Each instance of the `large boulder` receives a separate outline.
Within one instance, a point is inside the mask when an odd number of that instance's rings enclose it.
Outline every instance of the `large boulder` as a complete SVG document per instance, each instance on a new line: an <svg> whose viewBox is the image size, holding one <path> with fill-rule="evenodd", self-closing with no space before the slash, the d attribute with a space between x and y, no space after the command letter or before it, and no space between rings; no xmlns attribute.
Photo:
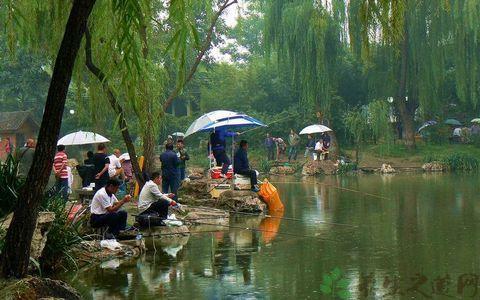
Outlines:
<svg viewBox="0 0 480 300"><path fill-rule="evenodd" d="M296 169L292 166L275 166L270 169L269 173L273 175L291 175L296 173Z"/></svg>
<svg viewBox="0 0 480 300"><path fill-rule="evenodd" d="M189 178L193 180L201 179L205 178L205 169L203 168L188 168L188 178Z"/></svg>
<svg viewBox="0 0 480 300"><path fill-rule="evenodd" d="M183 181L179 191L179 194L182 199L181 202L184 203L190 203L188 202L198 199L203 199L211 197L208 191L209 181L205 179L200 179L196 180L187 180Z"/></svg>
<svg viewBox="0 0 480 300"><path fill-rule="evenodd" d="M379 172L383 174L391 174L396 172L396 170L389 164L384 163L384 165L383 163L379 171Z"/></svg>
<svg viewBox="0 0 480 300"><path fill-rule="evenodd" d="M71 300L81 299L80 294L74 289L63 281L46 278L28 277L23 279L17 280L5 281L0 284L0 299L15 300L31 300L48 298L49 299L73 299Z"/></svg>
<svg viewBox="0 0 480 300"><path fill-rule="evenodd" d="M422 167L423 170L427 172L440 172L448 170L447 169L447 165L446 167L443 163L436 161L432 161L434 162L425 163Z"/></svg>
<svg viewBox="0 0 480 300"><path fill-rule="evenodd" d="M331 160L324 160L322 161L308 161L308 162L304 164L302 171L302 175L308 176L321 175L319 174L331 175L336 174L338 168L338 164L335 162Z"/></svg>
<svg viewBox="0 0 480 300"><path fill-rule="evenodd" d="M251 191L241 190L228 190L221 194L218 200L212 201L215 203L215 207L224 209L228 211L234 211L254 213L260 213L266 211L266 204L262 201L258 197L257 193Z"/></svg>
<svg viewBox="0 0 480 300"><path fill-rule="evenodd" d="M32 238L30 256L36 260L40 258L47 241L47 236L50 229L51 225L55 219L55 214L52 212L39 212L35 229ZM2 225L5 230L9 228L13 215L14 214L10 214L5 220Z"/></svg>

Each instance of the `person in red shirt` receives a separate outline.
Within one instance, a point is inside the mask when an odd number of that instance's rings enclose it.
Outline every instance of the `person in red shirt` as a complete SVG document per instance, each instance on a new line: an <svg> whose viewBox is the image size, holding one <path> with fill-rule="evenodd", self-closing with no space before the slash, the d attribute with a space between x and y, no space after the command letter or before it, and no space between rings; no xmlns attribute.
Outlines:
<svg viewBox="0 0 480 300"><path fill-rule="evenodd" d="M68 170L67 172L68 158L65 152L65 145L57 145L57 154L55 155L53 167L54 172L56 179L56 191L61 194L63 199L66 201L68 200Z"/></svg>

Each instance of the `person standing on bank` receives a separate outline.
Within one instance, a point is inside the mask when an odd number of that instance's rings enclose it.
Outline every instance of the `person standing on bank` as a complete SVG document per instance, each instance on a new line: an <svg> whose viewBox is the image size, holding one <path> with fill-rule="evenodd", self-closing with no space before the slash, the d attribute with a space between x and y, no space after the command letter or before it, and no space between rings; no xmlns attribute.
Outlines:
<svg viewBox="0 0 480 300"><path fill-rule="evenodd" d="M288 158L289 163L292 159L296 161L297 157L298 150L298 146L300 141L300 136L293 130L295 129L291 129L288 139L288 141L290 146Z"/></svg>
<svg viewBox="0 0 480 300"><path fill-rule="evenodd" d="M68 192L69 188L68 183L68 169L67 171L68 159L67 155L65 152L65 145L57 145L57 153L54 158L53 168L56 180L56 190L59 194L61 192L62 197L66 202L68 199Z"/></svg>
<svg viewBox="0 0 480 300"><path fill-rule="evenodd" d="M185 176L186 168L186 161L190 159L189 155L185 149L183 140L178 140L176 144L177 152L177 156L179 160L178 171L179 178L179 182L183 181L185 179L186 175Z"/></svg>
<svg viewBox="0 0 480 300"><path fill-rule="evenodd" d="M177 204L172 198L176 195L170 194L165 194L161 193L159 187L162 183L162 178L158 172L151 173L151 180L147 181L140 192L139 199L138 207L141 212L140 215L149 215L153 213L158 214L161 219L168 219L168 206L177 206Z"/></svg>
<svg viewBox="0 0 480 300"><path fill-rule="evenodd" d="M166 194L170 192L176 195L172 198L175 200L177 199L178 181L178 166L180 161L176 154L173 150L173 144L167 144L165 147L166 151L161 154L160 156L162 175L162 192Z"/></svg>
<svg viewBox="0 0 480 300"><path fill-rule="evenodd" d="M239 134L238 133L230 132L224 129L220 128L210 135L210 142L212 149L213 155L216 161L217 166L222 166L221 177L225 179L229 167L231 163L229 158L226 152L226 137L233 137Z"/></svg>
<svg viewBox="0 0 480 300"><path fill-rule="evenodd" d="M257 183L257 174L255 170L250 169L248 157L247 152L248 148L248 144L246 140L240 140L239 148L236 152L234 156L234 173L250 177L252 191L258 192L259 190Z"/></svg>
<svg viewBox="0 0 480 300"><path fill-rule="evenodd" d="M32 139L28 139L26 142L25 146L18 149L17 148L16 155L16 159L18 163L18 176L21 177L26 178L26 177L33 162L33 158L35 153L35 141Z"/></svg>
<svg viewBox="0 0 480 300"><path fill-rule="evenodd" d="M275 147L276 147L274 139L271 137L270 133L267 133L266 136L265 142L264 142L267 153L267 160L270 161L275 159Z"/></svg>
<svg viewBox="0 0 480 300"><path fill-rule="evenodd" d="M104 143L100 143L97 147L97 153L95 153L93 158L95 169L95 191L97 191L104 187L107 183L109 179L109 175L108 171L110 163L109 157L106 153L107 149Z"/></svg>
<svg viewBox="0 0 480 300"><path fill-rule="evenodd" d="M124 204L130 202L132 196L127 195L119 202L115 195L118 190L120 185L119 181L113 179L107 181L106 185L97 191L94 196L91 205L91 212L90 223L93 228L108 226L108 233L113 235L114 237L118 235L119 231L125 230L127 219L127 212L120 209Z"/></svg>

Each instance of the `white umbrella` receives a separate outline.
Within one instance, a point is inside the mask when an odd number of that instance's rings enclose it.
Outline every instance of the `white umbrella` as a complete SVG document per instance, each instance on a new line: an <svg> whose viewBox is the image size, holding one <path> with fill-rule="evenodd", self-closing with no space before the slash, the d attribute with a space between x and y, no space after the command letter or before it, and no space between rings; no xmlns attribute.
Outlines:
<svg viewBox="0 0 480 300"><path fill-rule="evenodd" d="M323 125L317 124L315 125L311 125L304 128L300 133L301 134L310 134L328 132L333 130Z"/></svg>
<svg viewBox="0 0 480 300"><path fill-rule="evenodd" d="M109 140L101 135L91 132L87 132L79 131L72 133L68 134L60 139L57 144L58 145L67 145L65 146L77 145L96 144L101 143L110 142Z"/></svg>
<svg viewBox="0 0 480 300"><path fill-rule="evenodd" d="M480 123L480 118L475 118L470 121L473 123Z"/></svg>
<svg viewBox="0 0 480 300"><path fill-rule="evenodd" d="M179 137L183 137L186 135L184 133L180 132L175 132L170 135L174 136Z"/></svg>
<svg viewBox="0 0 480 300"><path fill-rule="evenodd" d="M224 110L216 110L218 111L213 111L203 115L194 121L187 130L185 134L185 138L186 137L194 133L199 131L208 125L219 120L222 120L230 118L238 115L238 113L230 111Z"/></svg>

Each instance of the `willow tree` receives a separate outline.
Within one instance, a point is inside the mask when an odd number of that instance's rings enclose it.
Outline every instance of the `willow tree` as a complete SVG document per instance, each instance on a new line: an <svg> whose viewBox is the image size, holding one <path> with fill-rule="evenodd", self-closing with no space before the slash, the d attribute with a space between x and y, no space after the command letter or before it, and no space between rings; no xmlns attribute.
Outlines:
<svg viewBox="0 0 480 300"><path fill-rule="evenodd" d="M12 276L23 277L27 274L30 252L30 246L38 214L39 207L46 184L50 174L61 124L65 102L76 58L86 26L87 21L96 0L75 0L71 5L70 11L57 53L38 138L34 159L24 186L20 192L13 217L5 238L5 244L1 258L1 264L2 274L7 277ZM30 3L18 1L8 1L6 6L8 13L7 23L14 28L14 16L20 18L21 9L29 10ZM40 13L37 22L42 22L41 17L44 12L42 5L34 4ZM51 12L62 13L57 8L65 4L56 3L56 9L52 9ZM14 38L10 35L10 45L12 49L15 45Z"/></svg>
<svg viewBox="0 0 480 300"><path fill-rule="evenodd" d="M451 45L456 38L453 34L453 19L449 3L454 3L463 1L424 1L408 0L404 1L384 0L351 0L348 7L350 40L355 53L361 55L369 69L369 75L379 86L371 90L372 97L393 97L395 107L403 124L406 146L410 148L415 148L415 128L414 119L417 108L421 105L426 111L432 110L439 106L444 98L440 93L442 85L445 81L446 71L446 64ZM382 55L383 64L375 66L372 57ZM372 73L379 70L383 71L383 76L376 76Z"/></svg>
<svg viewBox="0 0 480 300"><path fill-rule="evenodd" d="M120 63L124 58L123 53L119 52L116 44L111 42L111 36L118 36L118 26L111 26L123 20L104 13L105 9L96 10L89 23L85 55L85 62L88 69L99 82L88 81L93 91L97 91L99 84L106 94L112 108L118 116L119 124L131 157L135 157L135 149L128 133L129 127L126 114L136 115L135 122L139 125L145 159L144 170L150 171L153 160L155 143L164 112L187 83L193 78L198 66L211 46L212 39L219 18L225 9L237 2L236 0L210 0L196 1L188 0L167 2L163 1L144 0L139 2L134 7L141 17L139 23L133 23L128 32L122 33L132 36L134 42L131 47L132 62L138 67ZM175 62L176 84L172 91L166 91L166 83L172 77L164 64L168 60ZM143 178L135 161L134 168L137 178ZM194 58L192 62L187 61L188 54L193 54ZM141 70L141 72L132 72L132 70ZM91 99L97 98L93 94Z"/></svg>
<svg viewBox="0 0 480 300"><path fill-rule="evenodd" d="M320 122L324 117L331 120L331 105L336 86L337 66L336 61L343 49L342 45L346 40L346 33L344 29L346 20L345 3L339 0L334 0L323 6L322 1L302 0L279 0L270 2L266 10L266 21L265 38L267 49L267 54L274 52L278 57L279 63L291 64L292 80L297 88L301 91L301 102L304 106L306 111L316 111ZM338 145L334 148L338 150Z"/></svg>

